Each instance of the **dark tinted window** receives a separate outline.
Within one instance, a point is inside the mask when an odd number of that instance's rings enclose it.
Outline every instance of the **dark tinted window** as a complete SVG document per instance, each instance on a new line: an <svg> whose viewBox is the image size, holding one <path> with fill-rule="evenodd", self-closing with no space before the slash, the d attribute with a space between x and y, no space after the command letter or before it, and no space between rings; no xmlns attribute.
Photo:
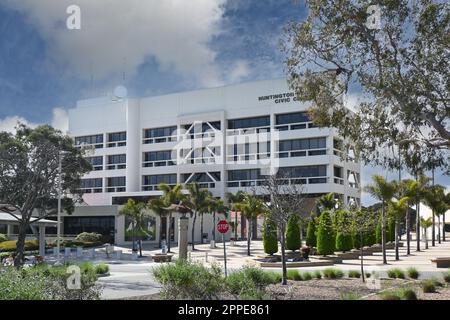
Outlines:
<svg viewBox="0 0 450 320"><path fill-rule="evenodd" d="M147 162L154 161L158 161L171 160L172 158L172 152L171 150L168 150L164 151L148 152L144 153L144 161Z"/></svg>
<svg viewBox="0 0 450 320"><path fill-rule="evenodd" d="M90 145L95 144L99 144L103 143L103 136L101 133L100 135L84 136L75 138L75 144L78 145L85 144Z"/></svg>
<svg viewBox="0 0 450 320"><path fill-rule="evenodd" d="M176 126L172 126L170 127L156 128L152 129L148 129L144 131L144 138L149 138L166 137L171 136L176 134L177 127Z"/></svg>
<svg viewBox="0 0 450 320"><path fill-rule="evenodd" d="M306 122L310 122L310 120L306 112L299 112L295 113L283 114L276 115L276 124L278 125L296 123Z"/></svg>
<svg viewBox="0 0 450 320"><path fill-rule="evenodd" d="M108 187L121 187L126 185L126 178L124 177L111 177L113 178L108 178Z"/></svg>
<svg viewBox="0 0 450 320"><path fill-rule="evenodd" d="M326 138L324 137L322 138L315 138L303 139L287 140L283 140L279 142L279 151L303 150L311 149L315 149L326 148Z"/></svg>
<svg viewBox="0 0 450 320"><path fill-rule="evenodd" d="M153 175L143 176L143 185L157 185L161 183L172 184L176 184L177 182L177 178L176 174L167 174L165 175Z"/></svg>
<svg viewBox="0 0 450 320"><path fill-rule="evenodd" d="M81 182L80 188L85 189L91 189L98 188L102 188L102 178L97 178L95 179L82 179Z"/></svg>
<svg viewBox="0 0 450 320"><path fill-rule="evenodd" d="M119 155L112 155L108 156L108 164L125 164L126 162L126 154L121 154Z"/></svg>
<svg viewBox="0 0 450 320"><path fill-rule="evenodd" d="M246 170L234 170L228 171L228 180L231 181L254 180L264 179L264 176L260 174L260 169L248 169Z"/></svg>
<svg viewBox="0 0 450 320"><path fill-rule="evenodd" d="M229 120L228 123L228 129L235 129L246 128L259 127L270 126L270 116L262 116L260 117L249 118L239 119Z"/></svg>
<svg viewBox="0 0 450 320"><path fill-rule="evenodd" d="M108 142L126 141L127 137L126 132L119 132L117 133L112 133L108 134Z"/></svg>
<svg viewBox="0 0 450 320"><path fill-rule="evenodd" d="M289 178L311 177L317 177L326 176L327 174L326 169L326 165L318 165L316 166L312 166L290 167L283 167L279 169L279 173Z"/></svg>

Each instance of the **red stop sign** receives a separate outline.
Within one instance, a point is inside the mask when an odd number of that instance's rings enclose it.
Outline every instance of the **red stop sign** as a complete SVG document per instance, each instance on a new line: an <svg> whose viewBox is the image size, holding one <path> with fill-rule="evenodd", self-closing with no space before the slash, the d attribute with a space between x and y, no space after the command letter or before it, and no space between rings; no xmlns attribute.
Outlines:
<svg viewBox="0 0 450 320"><path fill-rule="evenodd" d="M229 225L227 221L226 220L222 220L220 221L219 221L217 225L217 229L219 233L223 234L227 233L229 229Z"/></svg>

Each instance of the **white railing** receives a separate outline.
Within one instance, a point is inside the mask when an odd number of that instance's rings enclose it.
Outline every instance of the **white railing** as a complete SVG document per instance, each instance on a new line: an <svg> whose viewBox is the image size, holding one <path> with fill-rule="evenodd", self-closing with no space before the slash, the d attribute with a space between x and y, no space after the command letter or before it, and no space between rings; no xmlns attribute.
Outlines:
<svg viewBox="0 0 450 320"><path fill-rule="evenodd" d="M217 188L216 187L216 182L197 182L200 188L209 189ZM193 182L188 182L183 184L183 188L185 189L188 187L186 186L190 184Z"/></svg>
<svg viewBox="0 0 450 320"><path fill-rule="evenodd" d="M107 187L106 190L108 193L120 192L124 192L126 191L126 187L124 186L116 186L114 187Z"/></svg>
<svg viewBox="0 0 450 320"><path fill-rule="evenodd" d="M227 136L242 135L254 134L261 133L270 133L270 126L263 126L259 127L244 128L236 129L228 129L226 130L226 134Z"/></svg>
<svg viewBox="0 0 450 320"><path fill-rule="evenodd" d="M326 148L318 148L316 149L308 149L300 150L280 151L276 152L276 156L279 158L301 157L311 156L322 155L326 155L328 149ZM320 152L324 151L323 152L323 153Z"/></svg>
<svg viewBox="0 0 450 320"><path fill-rule="evenodd" d="M124 163L120 164L108 164L106 167L107 170L113 170L126 169L126 164L122 164Z"/></svg>
<svg viewBox="0 0 450 320"><path fill-rule="evenodd" d="M286 183L287 184L291 185L304 184L317 184L328 183L329 179L329 177L325 176L317 176L319 177L315 177L295 178L283 179ZM259 186L263 185L263 184L265 180L263 179L257 179L255 180L250 180L228 181L226 186L230 188L235 187L252 187Z"/></svg>
<svg viewBox="0 0 450 320"><path fill-rule="evenodd" d="M301 129L316 128L317 126L312 123L314 122L300 122L298 123L285 124L279 125L275 125L275 129L280 130L278 131L296 130Z"/></svg>
<svg viewBox="0 0 450 320"><path fill-rule="evenodd" d="M221 132L220 131L216 131L212 132L208 131L209 132L195 133L186 133L182 135L181 136L182 139L190 140L195 139L215 138L217 132Z"/></svg>
<svg viewBox="0 0 450 320"><path fill-rule="evenodd" d="M102 193L103 191L103 187L100 187L96 188L80 188L80 190L87 194L92 193Z"/></svg>
<svg viewBox="0 0 450 320"><path fill-rule="evenodd" d="M143 190L141 191L159 191L159 187L158 189L159 184L152 184L150 185L142 185L141 189ZM168 184L168 186L172 188L175 187L175 184Z"/></svg>
<svg viewBox="0 0 450 320"><path fill-rule="evenodd" d="M177 164L172 160L162 160L160 161L144 161L143 163L143 167L155 167L172 166Z"/></svg>
<svg viewBox="0 0 450 320"><path fill-rule="evenodd" d="M338 177L334 177L334 183L337 184L344 185L344 179Z"/></svg>
<svg viewBox="0 0 450 320"><path fill-rule="evenodd" d="M262 153L242 154L237 155L233 155L227 156L227 162L236 162L255 161L261 159L269 159L270 157L270 152L266 152Z"/></svg>
<svg viewBox="0 0 450 320"><path fill-rule="evenodd" d="M181 165L192 164L215 164L218 162L220 162L220 157L200 157L196 158L185 158L181 159L179 164ZM219 158L219 160L215 159L218 158Z"/></svg>
<svg viewBox="0 0 450 320"><path fill-rule="evenodd" d="M160 143L171 142L175 142L178 140L176 135L172 135L174 136L157 137L153 138L144 138L143 140L143 144L149 144Z"/></svg>
<svg viewBox="0 0 450 320"><path fill-rule="evenodd" d="M359 183L355 182L349 182L349 186L352 188L359 188Z"/></svg>
<svg viewBox="0 0 450 320"><path fill-rule="evenodd" d="M116 141L112 142L107 142L107 148L120 147L126 146L126 141Z"/></svg>

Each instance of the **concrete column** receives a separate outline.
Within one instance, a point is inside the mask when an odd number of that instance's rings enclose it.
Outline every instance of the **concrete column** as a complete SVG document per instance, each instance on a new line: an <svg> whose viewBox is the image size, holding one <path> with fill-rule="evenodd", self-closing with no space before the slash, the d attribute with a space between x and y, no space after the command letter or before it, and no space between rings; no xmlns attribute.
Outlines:
<svg viewBox="0 0 450 320"><path fill-rule="evenodd" d="M128 100L124 103L126 103L127 138L126 181L126 192L136 192L140 191L141 178L140 176L141 162L142 158L140 150L141 150L141 143L140 116L140 107L138 101Z"/></svg>
<svg viewBox="0 0 450 320"><path fill-rule="evenodd" d="M45 229L45 225L39 225L39 255L43 257L45 256L45 234L46 236Z"/></svg>
<svg viewBox="0 0 450 320"><path fill-rule="evenodd" d="M7 224L7 237L9 238L13 233L13 225L9 224Z"/></svg>
<svg viewBox="0 0 450 320"><path fill-rule="evenodd" d="M186 217L180 217L179 220L178 227L179 233L178 238L179 254L179 258L182 259L187 259L188 243L188 225L189 219Z"/></svg>

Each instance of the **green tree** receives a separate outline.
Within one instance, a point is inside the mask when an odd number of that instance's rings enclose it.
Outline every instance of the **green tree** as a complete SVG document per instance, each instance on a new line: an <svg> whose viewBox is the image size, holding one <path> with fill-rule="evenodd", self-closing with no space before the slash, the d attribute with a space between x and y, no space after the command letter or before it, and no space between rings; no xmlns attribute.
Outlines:
<svg viewBox="0 0 450 320"><path fill-rule="evenodd" d="M335 249L335 233L330 215L329 211L324 211L319 218L319 223L317 233L317 249L319 254L324 255L329 255L334 253Z"/></svg>
<svg viewBox="0 0 450 320"><path fill-rule="evenodd" d="M226 194L226 198L227 198L232 212L233 210L235 218L234 223L234 238L237 242L237 228L239 224L238 221L238 212L239 212L238 208L236 208L235 204L238 204L242 202L245 194L243 191L239 191L235 194L229 192Z"/></svg>
<svg viewBox="0 0 450 320"><path fill-rule="evenodd" d="M340 210L336 210L334 214L336 217L335 230L336 228L336 242L335 246L337 251L342 251L344 252L349 251L353 248L353 244L352 233L348 231L348 225L351 224L351 219L349 211Z"/></svg>
<svg viewBox="0 0 450 320"><path fill-rule="evenodd" d="M306 237L306 245L312 247L316 247L317 243L316 238L316 218L313 216L312 215L310 219L308 222Z"/></svg>
<svg viewBox="0 0 450 320"><path fill-rule="evenodd" d="M424 201L427 206L432 210L432 222L433 226L432 231L432 246L434 246L435 238L435 216L437 216L439 221L438 221L440 226L440 215L444 212L445 214L445 187L438 185L432 185L425 189L424 197ZM438 228L438 239L440 244L441 239L440 234L440 228Z"/></svg>
<svg viewBox="0 0 450 320"><path fill-rule="evenodd" d="M129 198L127 202L119 211L119 215L125 216L131 221L132 225L132 229L131 231L133 247L133 252L137 251L135 244L137 238L139 243L139 254L142 258L142 238L149 234L147 229L145 226L145 219L148 215L146 211L146 207L145 203L136 203L133 199Z"/></svg>
<svg viewBox="0 0 450 320"><path fill-rule="evenodd" d="M421 225L423 230L423 234L425 239L425 249L428 249L428 238L427 231L432 225L432 218L430 217L426 219L425 220L422 216L421 221Z"/></svg>
<svg viewBox="0 0 450 320"><path fill-rule="evenodd" d="M38 220L57 215L59 182L61 181L62 210L70 214L74 211L75 204L82 201L81 178L88 172L92 170L90 163L84 158L87 148L76 148L73 139L58 130L46 125L33 129L21 124L16 127L16 133L0 132L0 203L7 206L2 210L11 214L18 221L18 235L14 265L19 268L24 262L24 253L26 234L30 224L30 218L36 214L39 216ZM59 172L59 164L61 160L61 172Z"/></svg>
<svg viewBox="0 0 450 320"><path fill-rule="evenodd" d="M394 195L395 190L395 186L391 183L386 181L382 176L378 175L372 175L373 184L365 187L365 191L369 193L373 197L378 200L382 201L381 216L381 238L382 246L383 264L387 264L386 253L386 225L385 208L387 201L390 201Z"/></svg>
<svg viewBox="0 0 450 320"><path fill-rule="evenodd" d="M272 256L274 253L278 252L277 226L276 225L274 221L270 219L270 215L266 213L263 226L263 240L264 252Z"/></svg>
<svg viewBox="0 0 450 320"><path fill-rule="evenodd" d="M161 219L168 216L169 213L167 209L166 211L167 206L162 197L157 197L159 198L154 198L149 200L147 204L147 208L151 211L157 216ZM162 238L163 232L162 227L162 223L160 223L159 229L159 247L161 247Z"/></svg>
<svg viewBox="0 0 450 320"><path fill-rule="evenodd" d="M297 250L299 250L301 245L300 240L300 232L299 221L299 217L295 215L293 215L289 218L286 231L286 248L294 252Z"/></svg>
<svg viewBox="0 0 450 320"><path fill-rule="evenodd" d="M186 198L182 191L182 185L178 184L176 186L172 187L164 183L158 184L158 189L162 191L163 195L161 196L161 200L165 210L167 211L167 224L166 237L168 248L168 252L171 252L171 236L172 216L173 212L170 210L166 210L172 205L177 205L183 202Z"/></svg>
<svg viewBox="0 0 450 320"><path fill-rule="evenodd" d="M192 245L192 250L195 250L195 227L196 221L198 214L202 214L202 213L207 211L208 201L210 194L207 189L201 188L199 184L195 182L187 185L187 187L189 194L187 198L187 205L192 212L191 214L192 218L193 216L191 233Z"/></svg>
<svg viewBox="0 0 450 320"><path fill-rule="evenodd" d="M317 199L316 204L316 205L319 210L319 212L328 211L332 212L331 211L335 209L338 202L335 198L335 193L329 193L324 195Z"/></svg>
<svg viewBox="0 0 450 320"><path fill-rule="evenodd" d="M390 231L393 236L395 243L395 259L399 261L399 247L400 223L404 218L408 210L408 205L409 197L404 197L399 199L395 202L391 201L388 204L388 210L393 226L389 229L394 229Z"/></svg>
<svg viewBox="0 0 450 320"><path fill-rule="evenodd" d="M394 168L400 165L394 155L400 151L403 165L409 167L431 168L437 163L448 168L447 153L450 148L450 132L448 124L449 79L448 64L449 24L449 7L446 1L378 1L382 14L380 24L373 29L368 26L370 12L367 7L375 3L368 1L338 0L306 0L308 16L304 21L290 23L286 28L281 48L285 54L289 85L295 92L299 101L312 103L310 114L316 124L322 127L335 127L349 142L347 147L354 147L364 162ZM346 101L343 97L349 88L361 88L364 99L357 100L353 113L345 107Z"/></svg>

